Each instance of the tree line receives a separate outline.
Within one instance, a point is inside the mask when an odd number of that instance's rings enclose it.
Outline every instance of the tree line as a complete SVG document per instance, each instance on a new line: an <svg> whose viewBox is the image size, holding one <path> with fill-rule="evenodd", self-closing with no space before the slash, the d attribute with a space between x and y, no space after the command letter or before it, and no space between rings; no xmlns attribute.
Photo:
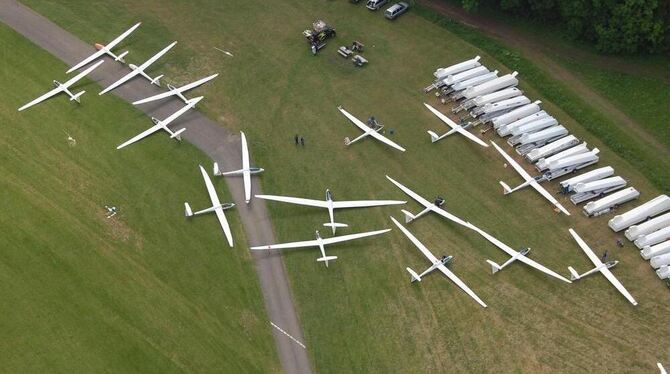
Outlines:
<svg viewBox="0 0 670 374"><path fill-rule="evenodd" d="M540 22L549 22L564 27L567 33L574 38L591 42L600 52L611 54L664 53L670 52L670 0L460 0L465 10L474 11L481 7L487 7Z"/></svg>

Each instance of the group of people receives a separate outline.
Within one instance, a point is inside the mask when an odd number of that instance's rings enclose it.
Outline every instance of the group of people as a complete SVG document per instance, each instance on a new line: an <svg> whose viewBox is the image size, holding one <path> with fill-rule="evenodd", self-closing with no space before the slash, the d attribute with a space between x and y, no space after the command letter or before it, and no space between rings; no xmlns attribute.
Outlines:
<svg viewBox="0 0 670 374"><path fill-rule="evenodd" d="M306 146L305 145L305 140L303 136L300 136L296 134L294 137L295 146L296 145Z"/></svg>

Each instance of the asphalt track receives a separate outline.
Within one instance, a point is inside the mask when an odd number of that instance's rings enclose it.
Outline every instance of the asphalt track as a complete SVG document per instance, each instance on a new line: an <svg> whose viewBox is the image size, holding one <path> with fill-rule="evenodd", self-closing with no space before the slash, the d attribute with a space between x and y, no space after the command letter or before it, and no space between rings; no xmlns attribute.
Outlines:
<svg viewBox="0 0 670 374"><path fill-rule="evenodd" d="M29 8L13 0L0 0L0 21L71 66L94 52L93 41L86 43ZM300 341L304 341L280 253L273 252L252 252L260 282L266 310L271 321ZM227 169L239 169L241 162L241 146L239 134L233 134L196 111L190 111L175 122L176 128L188 128L181 136ZM237 206L232 214L240 214L249 245L276 243L267 209L262 200L254 200L249 204L245 203L242 179L237 177L225 180ZM272 330L283 371L287 373L312 373L306 350L277 329L271 328L269 320L266 327ZM135 78L111 92L129 103L163 91L141 78ZM108 59L87 77L106 87L129 71L126 66ZM146 128L151 126L150 116L163 119L183 106L183 102L177 99L167 99L159 102L138 106L147 116ZM82 98L83 106L87 100L96 100L97 92L87 92ZM260 193L259 178L252 178L253 191ZM110 40L124 30L112 30L109 35ZM142 36L141 26L129 39ZM152 135L164 137L166 142L171 141L163 132ZM231 250L227 246L222 238L221 250ZM249 249L236 246L232 251L245 251ZM50 82L45 82L45 90L50 89ZM215 72L202 72L204 76ZM138 128L136 133L146 129ZM118 144L109 144L112 148ZM205 165L209 170L212 165ZM42 94L36 91L35 96ZM36 107L29 110L40 110ZM136 134L128 134L129 138Z"/></svg>

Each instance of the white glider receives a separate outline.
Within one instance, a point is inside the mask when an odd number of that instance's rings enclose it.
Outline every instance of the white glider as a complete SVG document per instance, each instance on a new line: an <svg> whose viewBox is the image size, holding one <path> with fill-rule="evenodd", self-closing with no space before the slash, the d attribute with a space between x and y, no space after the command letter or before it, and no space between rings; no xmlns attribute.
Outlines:
<svg viewBox="0 0 670 374"><path fill-rule="evenodd" d="M217 77L219 73L217 73L180 87L175 87L169 84L167 84L168 91L143 99L133 102L133 106L134 105L142 104L155 101L175 95L179 98L186 103L189 101L182 93L197 87Z"/></svg>
<svg viewBox="0 0 670 374"><path fill-rule="evenodd" d="M215 212L228 243L231 248L233 247L233 237L229 225L225 216L224 211L235 206L235 203L221 203L219 199L216 191L209 176L203 167L199 165L212 205L211 207L195 212L193 212L188 202L185 202L185 213L186 217L190 217L206 213Z"/></svg>
<svg viewBox="0 0 670 374"><path fill-rule="evenodd" d="M338 106L339 111L353 123L358 127L364 132L363 134L350 141L345 142L347 146L365 137L370 136L390 146L403 152L406 150L399 145L385 137L378 132L383 128L383 126L376 129L370 127L361 121L345 110L340 106Z"/></svg>
<svg viewBox="0 0 670 374"><path fill-rule="evenodd" d="M70 101L75 101L80 104L80 97L86 92L84 91L78 92L77 94L73 94L69 89L70 87L99 66L105 61L99 61L99 62L83 71L78 74L64 83L61 83L55 80L53 82L55 88L39 97L24 105L17 110L22 111L26 109L50 98L60 93L64 92L70 97Z"/></svg>
<svg viewBox="0 0 670 374"><path fill-rule="evenodd" d="M660 374L667 374L667 372L663 366L659 361L657 364L657 365Z"/></svg>
<svg viewBox="0 0 670 374"><path fill-rule="evenodd" d="M466 130L470 126L469 124L463 125L459 125L430 105L425 103L423 105L427 108L436 116L452 129L439 137L434 131L428 131L431 137L431 141L434 143L444 138L457 132L472 141L484 147L489 147L486 143L473 134Z"/></svg>
<svg viewBox="0 0 670 374"><path fill-rule="evenodd" d="M326 191L326 200L319 200L291 197L268 195L255 195L255 197L263 199L300 205L324 208L328 209L330 219L330 223L324 223L322 226L331 227L334 236L337 227L348 227L348 225L343 223L336 223L334 220L334 209L372 207L390 205L405 204L407 201L385 200L369 200L347 201L334 201L332 192L328 189Z"/></svg>
<svg viewBox="0 0 670 374"><path fill-rule="evenodd" d="M396 225L424 255L431 263L430 267L420 274L417 274L415 271L408 267L406 269L411 275L411 282L421 281L422 277L437 269L453 282L478 303L483 307L488 307L467 285L445 266L453 259L453 256L445 256L440 260L435 257L413 234L399 223L395 218L391 217L391 219Z"/></svg>
<svg viewBox="0 0 670 374"><path fill-rule="evenodd" d="M170 134L170 138L173 139L181 140L181 135L187 128L183 128L173 132L168 126L172 122L197 104L203 97L198 97L188 101L187 105L183 107L162 121L152 117L151 119L155 125L118 146L117 149L121 149L146 137L160 130L164 130Z"/></svg>
<svg viewBox="0 0 670 374"><path fill-rule="evenodd" d="M405 217L405 223L409 223L415 220L429 212L433 212L449 220L466 227L470 228L469 223L455 216L440 207L445 202L439 198L434 202L430 202L405 186L396 181L387 175L387 179L420 204L424 206L423 210L417 214L413 214L406 210L401 210Z"/></svg>
<svg viewBox="0 0 670 374"><path fill-rule="evenodd" d="M513 257L501 266L489 260L487 260L492 267L494 273L509 265L512 261L518 260L547 274L569 283L570 281L540 264L526 257L530 249L527 249L521 252L517 252L487 233L470 223L459 218L448 212L440 207L443 201L436 201L436 203L432 203L417 194L388 176L388 179L407 194L421 204L425 206L424 210L415 215L405 210L402 210L406 218L406 224L431 211L436 213L445 218L472 230L480 234L490 242Z"/></svg>
<svg viewBox="0 0 670 374"><path fill-rule="evenodd" d="M511 157L493 141L490 142L494 147L517 172L525 181L525 182L512 189L505 183L501 181L499 183L503 186L505 195L510 194L524 187L531 186L558 209L565 214L569 216L570 214L548 191L539 184L538 179L533 177L529 174Z"/></svg>
<svg viewBox="0 0 670 374"><path fill-rule="evenodd" d="M152 84L154 84L160 87L160 80L164 75L160 75L154 78L145 73L144 70L156 61L178 43L175 41L153 56L148 60L139 66L133 64L129 64L129 67L133 70L109 86L99 93L100 96L116 88L138 75L140 75L148 80Z"/></svg>
<svg viewBox="0 0 670 374"><path fill-rule="evenodd" d="M470 228L477 232L490 242L508 254L511 258L501 265L500 265L490 260L486 260L491 266L494 274L507 266L517 260L542 272L548 275L568 283L572 282L555 272L527 257L528 253L530 252L530 248L523 249L522 251L516 251L511 248L494 237L475 226L469 223Z"/></svg>
<svg viewBox="0 0 670 374"><path fill-rule="evenodd" d="M123 58L128 54L128 50L116 56L111 50L124 39L129 35L137 28L142 24L139 22L106 45L95 44L97 51L85 59L78 63L67 71L68 74L80 68L105 55L105 54L110 56L116 61L125 62Z"/></svg>
<svg viewBox="0 0 670 374"><path fill-rule="evenodd" d="M338 256L326 256L324 245L327 245L381 234L391 231L391 229L384 229L382 230L374 231L327 238L325 239L321 238L319 232L316 230L316 239L314 240L270 245L251 247L251 250L287 249L292 248L315 247L319 247L322 256L316 260L319 262L325 262L326 267L328 267L328 262L332 260L336 260Z"/></svg>
<svg viewBox="0 0 670 374"><path fill-rule="evenodd" d="M241 132L242 154L242 169L228 172L221 172L217 162L214 162L213 168L215 177L216 176L242 175L243 179L246 203L249 203L251 199L251 174L258 174L264 171L264 168L254 167L250 167L249 152L245 134Z"/></svg>
<svg viewBox="0 0 670 374"><path fill-rule="evenodd" d="M635 305L639 304L611 272L609 269L617 265L618 261L611 261L604 263L598 258L593 251L581 238L573 229L569 229L570 234L571 234L576 242L589 258L596 267L580 275L577 272L574 268L568 267L571 274L571 280L578 280L593 273L600 272L631 304Z"/></svg>

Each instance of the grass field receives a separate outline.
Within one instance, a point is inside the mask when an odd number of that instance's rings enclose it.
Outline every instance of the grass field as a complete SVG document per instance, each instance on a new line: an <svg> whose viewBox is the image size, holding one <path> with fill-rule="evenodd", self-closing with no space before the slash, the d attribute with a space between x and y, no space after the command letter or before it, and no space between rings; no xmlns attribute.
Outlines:
<svg viewBox="0 0 670 374"><path fill-rule="evenodd" d="M153 372L212 371L222 368L239 372L271 372L279 369L256 276L239 221L234 211L229 217L238 246L230 251L213 216L186 222L181 209L186 199L201 207L209 201L197 165L211 162L191 145L174 143L160 134L125 152L115 150L117 143L151 124L147 117L113 96L98 97L99 86L84 81L77 89L87 89L80 106L74 105L61 95L19 114L16 108L52 87L51 79L64 77L66 65L0 24L1 86L7 88L0 103L0 175L0 195L4 206L0 213L1 252L0 257L0 314L0 361L5 372ZM104 204L119 206L119 214L107 220ZM214 182L223 196L228 196L221 179ZM76 139L76 146L68 146L66 132Z"/></svg>
<svg viewBox="0 0 670 374"><path fill-rule="evenodd" d="M329 249L340 258L328 269L315 262L316 253L311 250L286 252L285 259L311 358L318 372L576 372L583 371L622 372L651 371L655 361L670 361L663 337L670 333L666 320L670 301L668 291L630 244L622 250L613 249L616 236L605 226L609 217L587 220L574 208L572 217L555 216L547 203L530 190L503 198L497 180L519 181L512 171L504 168L498 154L453 137L431 145L425 130L444 127L420 103L435 100L421 92L435 69L481 53L486 66L510 71L484 51L411 12L394 23L349 2L262 1L130 2L115 3L72 1L66 8L58 2L31 0L27 3L88 42L102 41L138 19L144 22L128 46L137 62L173 39L181 42L160 69L179 84L214 71L222 73L216 82L203 88L206 113L226 127L247 132L256 164L266 169L263 180L264 193L320 198L329 187L339 199L406 198L383 177L387 173L429 198L439 194L446 198L448 210L482 227L514 247L531 246L533 258L565 274L569 264L584 271L589 263L566 231L573 226L593 247L613 253L621 262L615 272L641 304L633 309L604 279L587 279L578 284L564 285L517 264L492 277L485 259L504 261L505 256L482 239L434 216L412 223L411 230L437 254L454 254L453 270L490 305L484 311L440 275L432 275L418 285L410 285L404 267L427 268L427 262L396 229L389 235ZM521 70L522 85L531 97L543 98L545 108L565 123L570 130L602 150L601 157L643 192L643 201L660 193L645 176L542 94ZM307 240L327 219L325 212L271 203L270 208L279 241ZM366 140L347 149L342 139L359 133L336 109L339 104L363 119L372 114L397 133L391 138L409 149L403 154ZM401 218L397 207L338 212L336 220L350 224L348 233L390 227L389 214ZM317 57L312 56L300 34L315 18L323 18L337 27L338 37ZM369 66L358 70L335 53L336 47L356 39L366 43ZM292 143L294 133L306 136L306 149L296 149ZM235 58L229 58L212 47L233 51ZM419 207L411 201L406 208L415 212Z"/></svg>

